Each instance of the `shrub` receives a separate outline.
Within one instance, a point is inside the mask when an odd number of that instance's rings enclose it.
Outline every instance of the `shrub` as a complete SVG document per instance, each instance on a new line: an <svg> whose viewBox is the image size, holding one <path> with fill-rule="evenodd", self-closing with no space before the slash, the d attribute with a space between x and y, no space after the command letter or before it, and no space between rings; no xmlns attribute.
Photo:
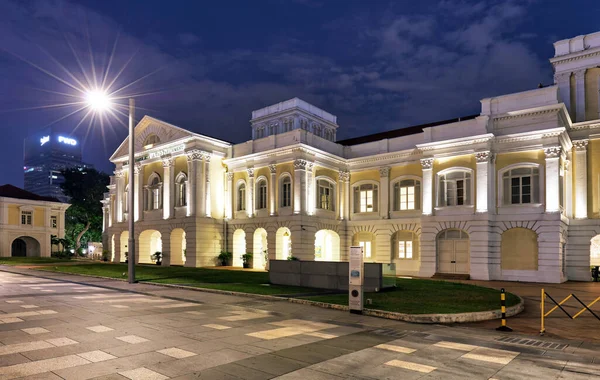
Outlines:
<svg viewBox="0 0 600 380"><path fill-rule="evenodd" d="M161 265L162 261L162 252L158 251L157 251L151 256L151 260L156 262L157 265Z"/></svg>
<svg viewBox="0 0 600 380"><path fill-rule="evenodd" d="M228 252L222 251L217 258L218 264L220 264L222 266L226 266L231 265L231 261L233 256L231 252Z"/></svg>
<svg viewBox="0 0 600 380"><path fill-rule="evenodd" d="M300 260L296 257L292 256L288 256L287 260L292 261L298 261Z"/></svg>
<svg viewBox="0 0 600 380"><path fill-rule="evenodd" d="M108 250L103 250L102 255L102 261L107 262L109 261L110 253Z"/></svg>
<svg viewBox="0 0 600 380"><path fill-rule="evenodd" d="M56 251L58 252L53 252L51 253L51 257L57 258L60 259L69 259L75 255L69 251Z"/></svg>

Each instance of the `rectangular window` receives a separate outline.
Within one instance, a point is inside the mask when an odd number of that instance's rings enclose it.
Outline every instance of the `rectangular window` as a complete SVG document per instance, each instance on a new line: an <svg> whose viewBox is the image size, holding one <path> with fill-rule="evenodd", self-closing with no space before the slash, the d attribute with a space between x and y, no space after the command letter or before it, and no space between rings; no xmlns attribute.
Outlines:
<svg viewBox="0 0 600 380"><path fill-rule="evenodd" d="M57 216L51 216L51 228L57 228Z"/></svg>
<svg viewBox="0 0 600 380"><path fill-rule="evenodd" d="M266 185L262 185L261 183L261 185L259 188L259 200L258 209L263 209L267 208L267 189Z"/></svg>
<svg viewBox="0 0 600 380"><path fill-rule="evenodd" d="M282 188L282 207L290 207L291 205L291 182L284 182Z"/></svg>
<svg viewBox="0 0 600 380"><path fill-rule="evenodd" d="M334 211L333 198L333 188L332 184L325 180L318 180L318 189L317 208L323 209L325 210Z"/></svg>
<svg viewBox="0 0 600 380"><path fill-rule="evenodd" d="M371 242L369 241L361 241L360 243L359 241L359 246L363 248L364 257L367 258L371 258Z"/></svg>
<svg viewBox="0 0 600 380"><path fill-rule="evenodd" d="M241 211L246 209L245 205L246 201L246 196L245 187L240 187L238 190L238 211Z"/></svg>
<svg viewBox="0 0 600 380"><path fill-rule="evenodd" d="M21 224L24 225L32 225L32 211L22 211L21 214Z"/></svg>
<svg viewBox="0 0 600 380"><path fill-rule="evenodd" d="M160 207L160 190L158 189L153 189L152 192L153 198L152 205L152 209L155 210L159 209Z"/></svg>
<svg viewBox="0 0 600 380"><path fill-rule="evenodd" d="M403 259L412 259L413 255L413 248L412 241L399 241L398 247L399 251L398 258Z"/></svg>
<svg viewBox="0 0 600 380"><path fill-rule="evenodd" d="M373 190L361 190L360 193L360 212L372 212L373 210Z"/></svg>

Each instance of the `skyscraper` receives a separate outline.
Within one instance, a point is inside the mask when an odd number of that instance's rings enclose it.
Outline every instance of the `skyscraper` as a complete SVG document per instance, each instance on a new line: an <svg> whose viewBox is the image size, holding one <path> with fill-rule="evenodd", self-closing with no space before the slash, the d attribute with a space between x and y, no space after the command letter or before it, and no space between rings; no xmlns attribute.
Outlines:
<svg viewBox="0 0 600 380"><path fill-rule="evenodd" d="M75 168L92 167L82 162L82 151L81 140L77 135L61 132L51 127L28 137L24 141L24 189L42 196L54 197L65 203L69 200L62 192L60 185L64 180L61 171L68 168Z"/></svg>

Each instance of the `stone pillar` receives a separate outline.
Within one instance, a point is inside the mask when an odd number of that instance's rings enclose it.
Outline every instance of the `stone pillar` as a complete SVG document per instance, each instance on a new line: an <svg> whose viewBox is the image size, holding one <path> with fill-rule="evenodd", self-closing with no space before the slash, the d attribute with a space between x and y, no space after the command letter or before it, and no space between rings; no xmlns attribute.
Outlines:
<svg viewBox="0 0 600 380"><path fill-rule="evenodd" d="M162 251L162 259L161 266L166 266L166 267L170 266L172 262L171 251L171 242L170 235L169 231L161 231Z"/></svg>
<svg viewBox="0 0 600 380"><path fill-rule="evenodd" d="M573 179L572 175L572 171L571 160L572 160L571 153L569 152L564 162L565 184L564 192L565 200L565 213L568 218L572 218L573 214L572 193L573 195L572 183Z"/></svg>
<svg viewBox="0 0 600 380"><path fill-rule="evenodd" d="M109 207L105 205L105 206L102 207L103 215L102 232L105 232L108 227L108 223L109 217L108 215L109 211Z"/></svg>
<svg viewBox="0 0 600 380"><path fill-rule="evenodd" d="M116 263L120 263L121 261L121 255L124 255L124 252L121 252L121 246L120 241L121 237L121 233L116 233L118 234L114 234L114 247L113 244L112 246L113 242L112 236L108 236L108 240L110 245L108 250L115 256L113 257L112 258L112 262ZM103 249L107 249L105 248L103 247Z"/></svg>
<svg viewBox="0 0 600 380"><path fill-rule="evenodd" d="M379 214L382 219L389 219L389 175L390 167L383 167L379 169L380 176L379 195Z"/></svg>
<svg viewBox="0 0 600 380"><path fill-rule="evenodd" d="M571 98L571 88L570 84L571 76L571 72L561 73L555 74L554 79L555 83L558 85L560 98L565 105L570 116L572 121L576 121L574 115L572 111Z"/></svg>
<svg viewBox="0 0 600 380"><path fill-rule="evenodd" d="M349 171L340 170L339 173L338 189L339 199L338 203L340 220L348 219L348 215L346 211L346 207L347 201L345 196L346 192L346 185L349 181Z"/></svg>
<svg viewBox="0 0 600 380"><path fill-rule="evenodd" d="M201 203L198 194L198 190L199 184L198 177L200 173L198 173L198 163L202 158L202 153L198 150L191 150L186 152L188 172L187 201L187 216L191 216L202 215L198 213L198 204Z"/></svg>
<svg viewBox="0 0 600 380"><path fill-rule="evenodd" d="M124 221L124 201L123 197L124 189L124 170L120 169L114 171L116 182L116 205L115 203L116 209L115 208L116 216L116 221L119 223Z"/></svg>
<svg viewBox="0 0 600 380"><path fill-rule="evenodd" d="M134 221L142 221L144 213L144 185L143 181L144 175L144 167L141 163L136 163L134 167L134 203L135 207L134 214Z"/></svg>
<svg viewBox="0 0 600 380"><path fill-rule="evenodd" d="M269 164L270 176L270 187L269 191L270 209L270 216L272 216L276 215L276 187L277 189L276 182L276 165L272 164L270 166Z"/></svg>
<svg viewBox="0 0 600 380"><path fill-rule="evenodd" d="M344 182L344 211L345 217L348 221L350 218L350 173L348 170L347 174L346 179Z"/></svg>
<svg viewBox="0 0 600 380"><path fill-rule="evenodd" d="M229 172L225 175L227 175L227 186L225 199L226 204L225 217L228 219L232 219L233 215L233 207L236 194L233 184L234 172Z"/></svg>
<svg viewBox="0 0 600 380"><path fill-rule="evenodd" d="M432 158L425 158L420 160L421 162L423 174L423 198L422 211L423 215L433 215L433 171L432 171L434 159Z"/></svg>
<svg viewBox="0 0 600 380"><path fill-rule="evenodd" d="M576 122L581 122L585 121L585 79L586 69L582 69L574 72L575 76L576 88Z"/></svg>
<svg viewBox="0 0 600 380"><path fill-rule="evenodd" d="M205 200L204 202L205 206L204 215L207 217L212 217L212 204L210 186L211 188L210 177L210 161L211 157L210 153L205 153L203 157L204 159L203 165L204 177L203 175L204 181L204 192Z"/></svg>
<svg viewBox="0 0 600 380"><path fill-rule="evenodd" d="M246 206L248 217L253 217L255 208L254 185L254 168L247 168L248 180L248 184L246 194L247 199Z"/></svg>
<svg viewBox="0 0 600 380"><path fill-rule="evenodd" d="M493 165L493 154L489 151L484 151L475 153L476 161L476 197L477 195L476 204L476 212L481 213L487 212L493 208L493 178L494 174Z"/></svg>
<svg viewBox="0 0 600 380"><path fill-rule="evenodd" d="M168 219L174 217L174 196L175 194L173 172L174 159L170 156L162 157L163 173L163 219Z"/></svg>
<svg viewBox="0 0 600 380"><path fill-rule="evenodd" d="M315 202L316 204L314 188L315 190L314 176L313 174L314 164L308 161L306 168L306 213L309 215L313 215L315 212Z"/></svg>
<svg viewBox="0 0 600 380"><path fill-rule="evenodd" d="M586 140L580 140L572 141L575 149L575 155L574 159L575 163L575 206L575 218L587 218L588 207L587 206L587 146L589 140L585 139Z"/></svg>
<svg viewBox="0 0 600 380"><path fill-rule="evenodd" d="M294 214L306 214L306 199L307 201L306 192L306 171L308 163L306 160L296 159L294 162Z"/></svg>
<svg viewBox="0 0 600 380"><path fill-rule="evenodd" d="M552 147L544 148L545 155L546 169L545 178L546 176L546 212L560 212L559 187L559 168L561 149L559 146Z"/></svg>

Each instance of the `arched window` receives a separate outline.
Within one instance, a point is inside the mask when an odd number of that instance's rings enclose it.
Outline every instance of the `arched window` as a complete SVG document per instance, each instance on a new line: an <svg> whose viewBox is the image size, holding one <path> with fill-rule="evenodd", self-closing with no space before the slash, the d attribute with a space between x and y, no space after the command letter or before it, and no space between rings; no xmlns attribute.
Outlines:
<svg viewBox="0 0 600 380"><path fill-rule="evenodd" d="M335 211L335 201L334 197L335 189L334 184L332 181L325 179L317 179L317 190L316 194L317 198L316 201L316 208L331 211Z"/></svg>
<svg viewBox="0 0 600 380"><path fill-rule="evenodd" d="M451 170L438 175L438 206L442 207L451 206L472 205L472 175L470 170L466 169L458 169L456 170Z"/></svg>
<svg viewBox="0 0 600 380"><path fill-rule="evenodd" d="M510 205L531 204L540 203L540 179L539 168L536 166L529 166L525 167L517 167L504 171L502 175L502 201L503 205Z"/></svg>
<svg viewBox="0 0 600 380"><path fill-rule="evenodd" d="M175 203L176 207L182 207L187 205L187 177L185 173L181 172L176 178L175 185Z"/></svg>
<svg viewBox="0 0 600 380"><path fill-rule="evenodd" d="M246 210L246 186L244 182L242 182L238 185L237 194L237 209L238 211L242 211Z"/></svg>
<svg viewBox="0 0 600 380"><path fill-rule="evenodd" d="M286 175L282 177L281 181L280 200L280 206L283 207L291 207L292 198L291 197L291 178L290 176L286 174Z"/></svg>
<svg viewBox="0 0 600 380"><path fill-rule="evenodd" d="M420 196L421 198L420 181L417 179L404 179L398 181L393 184L393 211L416 210L420 210Z"/></svg>
<svg viewBox="0 0 600 380"><path fill-rule="evenodd" d="M151 135L147 136L144 142L144 147L149 146L151 146L160 143L160 140L158 136L154 134L149 134Z"/></svg>
<svg viewBox="0 0 600 380"><path fill-rule="evenodd" d="M267 182L265 178L257 180L257 186L256 184L257 191L256 208L259 209L266 209L267 207Z"/></svg>
<svg viewBox="0 0 600 380"><path fill-rule="evenodd" d="M122 195L123 203L123 207L124 213L128 213L129 202L128 201L128 195L129 185L126 185L124 191Z"/></svg>
<svg viewBox="0 0 600 380"><path fill-rule="evenodd" d="M152 173L149 178L148 183L146 187L146 210L157 210L162 208L162 183L160 177L157 173Z"/></svg>
<svg viewBox="0 0 600 380"><path fill-rule="evenodd" d="M354 213L378 212L378 185L373 183L367 183L354 186Z"/></svg>

